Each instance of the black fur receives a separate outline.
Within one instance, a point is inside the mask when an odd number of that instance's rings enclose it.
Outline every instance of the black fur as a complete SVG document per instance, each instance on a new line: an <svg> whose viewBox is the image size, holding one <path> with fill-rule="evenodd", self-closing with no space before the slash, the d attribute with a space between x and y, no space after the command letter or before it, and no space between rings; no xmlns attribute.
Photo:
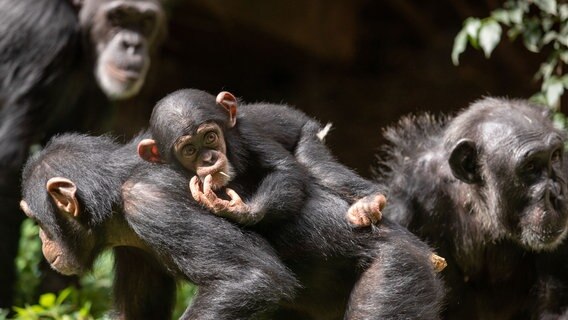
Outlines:
<svg viewBox="0 0 568 320"><path fill-rule="evenodd" d="M93 259L104 249L110 246L109 241L119 235L123 243L115 247L116 267L114 290L116 312L123 319L170 319L174 300L175 279L186 279L200 286L198 294L182 318L187 319L247 319L264 311L281 300L290 298L297 284L295 278L282 266L269 245L261 238L206 212L190 200L186 178L167 168L141 162L135 152L138 139L122 147L106 137L92 137L74 134L55 137L42 152L28 161L23 174L23 198L35 214L35 218L45 231L55 236L84 262L84 270L90 269ZM70 229L67 222L55 209L45 189L47 180L53 177L67 177L77 184L77 192L83 211L78 218L80 229ZM95 235L95 246L91 252L85 252L83 239L88 235Z"/></svg>
<svg viewBox="0 0 568 320"><path fill-rule="evenodd" d="M100 120L108 115L109 102L97 84L93 73L98 45L103 39L92 38L90 33L94 11L105 1L92 0L78 1L85 4L86 9L74 6L70 0L50 0L46 1L24 0L2 0L0 4L0 205L1 209L0 224L0 307L12 307L12 288L15 276L13 263L16 253L22 216L17 208L18 200L17 187L21 168L32 144L44 142L51 134L69 129L92 129ZM83 119L74 122L68 119Z"/></svg>
<svg viewBox="0 0 568 320"><path fill-rule="evenodd" d="M387 188L389 203L383 214L404 225L434 247L440 255L447 259L448 266L442 274L449 289L446 319L536 319L548 313L559 316L568 305L566 293L566 250L560 245L567 227L566 188L565 174L555 156L562 153L565 135L554 128L546 110L525 101L494 98L486 98L473 104L455 117L436 117L429 115L404 117L396 126L388 128L384 134L388 143L381 151L376 169L376 180Z"/></svg>
<svg viewBox="0 0 568 320"><path fill-rule="evenodd" d="M226 129L227 115L220 106L215 105L215 97L198 90L180 90L162 99L155 108L150 123L153 137L174 170L183 170L171 152L176 139L185 134L191 134L200 123L215 121L225 128L228 156L238 175L229 184L245 201L255 203L264 214L257 224L249 227L267 238L285 263L300 279L302 286L292 304L283 304L274 316L279 319L295 318L308 319L434 319L438 318L443 290L430 264L430 249L399 226L385 219L378 227L354 230L344 217L355 196L347 195L378 190L376 186L366 181L336 162L315 134L321 126L300 112L284 106L260 104L240 106L236 127ZM368 184L371 190L364 190ZM185 172L189 176L195 173Z"/></svg>

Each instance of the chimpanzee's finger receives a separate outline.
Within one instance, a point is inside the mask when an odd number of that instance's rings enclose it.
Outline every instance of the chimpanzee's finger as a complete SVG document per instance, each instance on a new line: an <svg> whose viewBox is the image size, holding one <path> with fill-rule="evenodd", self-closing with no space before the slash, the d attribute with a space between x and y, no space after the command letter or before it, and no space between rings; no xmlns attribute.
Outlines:
<svg viewBox="0 0 568 320"><path fill-rule="evenodd" d="M195 200L199 202L200 200L200 195L202 194L201 189L199 183L199 179L197 176L193 176L190 181L189 186L192 196Z"/></svg>

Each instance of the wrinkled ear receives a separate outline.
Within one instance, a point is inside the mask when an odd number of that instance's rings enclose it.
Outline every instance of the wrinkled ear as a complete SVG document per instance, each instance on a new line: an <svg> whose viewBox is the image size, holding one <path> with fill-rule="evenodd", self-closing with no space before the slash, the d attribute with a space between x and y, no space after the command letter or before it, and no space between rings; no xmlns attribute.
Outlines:
<svg viewBox="0 0 568 320"><path fill-rule="evenodd" d="M48 180L46 187L48 193L49 193L57 207L62 211L68 213L74 217L78 217L79 213L79 204L76 195L77 188L75 184L70 180L66 178L60 177L55 177Z"/></svg>
<svg viewBox="0 0 568 320"><path fill-rule="evenodd" d="M478 154L476 146L473 141L466 139L461 139L453 149L449 158L449 162L453 175L458 179L468 184L472 184L481 182L481 175L479 171L478 160Z"/></svg>
<svg viewBox="0 0 568 320"><path fill-rule="evenodd" d="M229 115L229 127L234 127L236 123L236 117L238 102L236 98L230 93L226 91L223 91L218 94L216 98L216 103L222 106L228 111Z"/></svg>
<svg viewBox="0 0 568 320"><path fill-rule="evenodd" d="M139 155L143 160L154 163L163 163L161 156L160 156L156 142L152 139L145 139L140 141L137 147L137 151Z"/></svg>

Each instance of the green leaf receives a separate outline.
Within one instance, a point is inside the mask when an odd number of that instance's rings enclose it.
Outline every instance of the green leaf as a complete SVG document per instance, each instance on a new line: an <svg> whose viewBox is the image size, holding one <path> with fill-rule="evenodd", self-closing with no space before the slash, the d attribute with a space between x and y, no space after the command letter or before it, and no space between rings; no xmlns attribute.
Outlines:
<svg viewBox="0 0 568 320"><path fill-rule="evenodd" d="M539 45L540 40L542 35L538 26L538 22L535 20L533 20L529 23L527 23L527 28L524 33L523 36L523 41L525 46L529 51L537 53L540 50Z"/></svg>
<svg viewBox="0 0 568 320"><path fill-rule="evenodd" d="M568 89L568 74L567 74L563 76L562 77L560 81L562 82L562 83L565 89Z"/></svg>
<svg viewBox="0 0 568 320"><path fill-rule="evenodd" d="M558 7L558 11L561 22L563 22L566 20L568 20L568 4L562 4Z"/></svg>
<svg viewBox="0 0 568 320"><path fill-rule="evenodd" d="M29 311L30 310L37 314L44 314L46 310L41 306L39 305L34 305L30 307L29 306Z"/></svg>
<svg viewBox="0 0 568 320"><path fill-rule="evenodd" d="M556 0L534 0L534 3L543 11L547 13L552 15L556 15L557 13L557 5Z"/></svg>
<svg viewBox="0 0 568 320"><path fill-rule="evenodd" d="M566 128L566 118L562 113L556 112L553 116L553 121L554 127L558 129L563 130Z"/></svg>
<svg viewBox="0 0 568 320"><path fill-rule="evenodd" d="M568 64L568 51L564 51L562 52L561 52L559 56L562 62L566 64Z"/></svg>
<svg viewBox="0 0 568 320"><path fill-rule="evenodd" d="M537 104L543 105L547 105L546 98L543 92L538 92L530 97L529 100Z"/></svg>
<svg viewBox="0 0 568 320"><path fill-rule="evenodd" d="M552 74L556 65L556 61L557 60L553 59L550 61L548 61L541 64L539 69L536 75L537 79L540 77L542 77L544 81L548 81Z"/></svg>
<svg viewBox="0 0 568 320"><path fill-rule="evenodd" d="M545 32L551 30L555 22L555 19L551 19L550 17L542 17L541 20L541 24L542 28Z"/></svg>
<svg viewBox="0 0 568 320"><path fill-rule="evenodd" d="M509 15L508 15L511 22L515 24L521 24L523 20L523 9L519 7L512 8L514 9L509 10Z"/></svg>
<svg viewBox="0 0 568 320"><path fill-rule="evenodd" d="M558 36L557 32L553 31L548 31L544 36L542 40L542 44L545 45L546 45L555 40L556 40L557 36Z"/></svg>
<svg viewBox="0 0 568 320"><path fill-rule="evenodd" d="M56 298L55 294L51 293L48 293L41 295L39 301L40 305L47 308L54 306L56 299Z"/></svg>
<svg viewBox="0 0 568 320"><path fill-rule="evenodd" d="M479 43L485 54L486 58L490 57L492 52L500 41L502 31L501 27L498 22L493 19L489 18L482 23L479 33Z"/></svg>
<svg viewBox="0 0 568 320"><path fill-rule="evenodd" d="M502 9L497 9L491 12L491 17L497 21L502 23L506 25L510 25L509 11Z"/></svg>
<svg viewBox="0 0 568 320"><path fill-rule="evenodd" d="M87 317L89 315L92 304L90 301L87 301L79 311L79 315L82 317Z"/></svg>
<svg viewBox="0 0 568 320"><path fill-rule="evenodd" d="M481 20L477 18L475 18L469 17L471 18L467 18L464 22L464 28L466 31L468 36L472 37L473 38L477 38L479 30L481 26Z"/></svg>
<svg viewBox="0 0 568 320"><path fill-rule="evenodd" d="M513 41L522 33L522 29L521 28L517 26L513 26L507 31L507 35L510 40Z"/></svg>
<svg viewBox="0 0 568 320"><path fill-rule="evenodd" d="M468 35L467 37L467 32L464 27L460 32L459 32L455 38L451 55L452 61L455 66L459 65L459 55L464 52L467 45Z"/></svg>
<svg viewBox="0 0 568 320"><path fill-rule="evenodd" d="M560 98L564 92L564 86L562 82L558 77L552 77L548 81L543 82L543 90L545 94L546 98L547 105L552 107L556 106Z"/></svg>
<svg viewBox="0 0 568 320"><path fill-rule="evenodd" d="M568 47L568 23L565 23L559 32L559 36L557 38L558 41L566 47Z"/></svg>
<svg viewBox="0 0 568 320"><path fill-rule="evenodd" d="M57 298L55 303L58 305L61 305L73 291L73 289L72 287L68 287L60 292Z"/></svg>

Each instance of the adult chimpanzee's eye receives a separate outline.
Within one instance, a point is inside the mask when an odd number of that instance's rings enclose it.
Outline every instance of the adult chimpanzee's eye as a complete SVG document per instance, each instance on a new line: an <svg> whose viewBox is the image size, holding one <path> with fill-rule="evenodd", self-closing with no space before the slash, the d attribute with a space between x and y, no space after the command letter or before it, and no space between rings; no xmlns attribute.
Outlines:
<svg viewBox="0 0 568 320"><path fill-rule="evenodd" d="M191 157L196 153L196 149L193 145L189 144L182 147L184 148L181 149L181 153L183 157Z"/></svg>
<svg viewBox="0 0 568 320"><path fill-rule="evenodd" d="M151 15L148 14L144 15L141 21L142 32L147 35L149 35L154 30L154 26L156 21L156 17L155 15Z"/></svg>
<svg viewBox="0 0 568 320"><path fill-rule="evenodd" d="M206 144L212 144L216 142L218 138L218 134L212 131L206 134L205 139L204 139Z"/></svg>
<svg viewBox="0 0 568 320"><path fill-rule="evenodd" d="M525 172L530 173L534 173L536 169L536 165L534 161L532 161L525 164L524 169Z"/></svg>
<svg viewBox="0 0 568 320"><path fill-rule="evenodd" d="M119 26L124 19L126 15L125 11L119 8L107 12L107 18L110 23L114 26Z"/></svg>

